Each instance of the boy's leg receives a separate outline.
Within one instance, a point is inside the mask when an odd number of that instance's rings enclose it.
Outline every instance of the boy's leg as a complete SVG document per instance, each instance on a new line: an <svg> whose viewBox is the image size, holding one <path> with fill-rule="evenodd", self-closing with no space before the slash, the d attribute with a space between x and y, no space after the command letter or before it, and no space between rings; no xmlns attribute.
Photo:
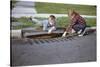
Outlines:
<svg viewBox="0 0 100 67"><path fill-rule="evenodd" d="M79 36L83 36L85 31L86 25L78 24L77 24L73 26L73 28L76 32L77 34L78 32Z"/></svg>
<svg viewBox="0 0 100 67"><path fill-rule="evenodd" d="M72 27L76 32L81 34L83 31L84 33L84 31L86 27L86 26L81 24L77 24Z"/></svg>
<svg viewBox="0 0 100 67"><path fill-rule="evenodd" d="M77 34L80 29L78 24L77 24L73 26L72 27L72 28Z"/></svg>
<svg viewBox="0 0 100 67"><path fill-rule="evenodd" d="M84 35L86 30L86 26L84 25L82 26L80 26L80 30L78 34L80 35L78 36L83 36Z"/></svg>

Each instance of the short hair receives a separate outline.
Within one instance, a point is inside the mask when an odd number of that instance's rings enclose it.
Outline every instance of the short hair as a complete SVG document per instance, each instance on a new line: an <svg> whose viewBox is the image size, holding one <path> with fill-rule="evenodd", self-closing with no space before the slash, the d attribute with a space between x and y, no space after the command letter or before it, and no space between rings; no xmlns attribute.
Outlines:
<svg viewBox="0 0 100 67"><path fill-rule="evenodd" d="M54 19L57 18L53 15L48 16Z"/></svg>

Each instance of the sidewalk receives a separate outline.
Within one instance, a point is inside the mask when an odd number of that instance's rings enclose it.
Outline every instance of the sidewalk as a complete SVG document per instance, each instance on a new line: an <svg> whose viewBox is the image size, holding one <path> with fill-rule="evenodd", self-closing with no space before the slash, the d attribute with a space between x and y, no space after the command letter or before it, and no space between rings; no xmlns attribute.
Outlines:
<svg viewBox="0 0 100 67"><path fill-rule="evenodd" d="M12 15L11 16L16 18L25 17L31 17L29 16L36 17L40 17L47 18L51 15L55 15L57 17L68 17L68 15L66 14L49 14L37 13L36 9L35 8L35 3L34 2L24 1L21 1L17 2L15 6L12 10ZM82 15L83 17L88 18L96 18L96 16L88 15Z"/></svg>
<svg viewBox="0 0 100 67"><path fill-rule="evenodd" d="M34 2L26 1L21 1L17 2L15 6L12 10L12 15L10 16L14 17L18 17L27 16L25 17L33 15L37 13L35 7L34 9L35 3Z"/></svg>
<svg viewBox="0 0 100 67"><path fill-rule="evenodd" d="M45 17L46 18L50 16L51 15L55 15L57 17L68 17L68 14L34 14L34 17ZM96 18L96 16L88 15L80 15L86 18Z"/></svg>

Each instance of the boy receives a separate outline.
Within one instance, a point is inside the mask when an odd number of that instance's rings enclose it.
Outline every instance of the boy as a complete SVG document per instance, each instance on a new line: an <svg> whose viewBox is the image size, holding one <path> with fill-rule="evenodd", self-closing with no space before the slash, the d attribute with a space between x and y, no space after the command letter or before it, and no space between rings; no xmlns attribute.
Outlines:
<svg viewBox="0 0 100 67"><path fill-rule="evenodd" d="M43 29L44 31L48 31L48 33L52 33L52 31L56 30L56 19L54 15L50 15L48 19L49 20L45 20L41 23L43 24Z"/></svg>
<svg viewBox="0 0 100 67"><path fill-rule="evenodd" d="M84 18L80 16L77 12L73 11L70 11L68 14L69 17L71 22L68 27L67 27L65 32L64 32L62 36L65 37L67 35L65 34L71 32L72 33L76 33L80 35L78 36L83 36L83 33L86 27L86 22Z"/></svg>

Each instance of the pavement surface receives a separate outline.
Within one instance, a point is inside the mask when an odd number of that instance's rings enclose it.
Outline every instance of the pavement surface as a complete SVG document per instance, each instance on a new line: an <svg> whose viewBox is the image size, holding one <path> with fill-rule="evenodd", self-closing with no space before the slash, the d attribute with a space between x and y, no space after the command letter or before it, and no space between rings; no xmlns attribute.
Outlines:
<svg viewBox="0 0 100 67"><path fill-rule="evenodd" d="M82 37L74 36L76 37L62 38L46 39L33 39L35 38L31 39L11 39L11 65L14 66L24 66L37 65L52 64L70 63L83 62L97 61L96 60L96 32L93 33Z"/></svg>
<svg viewBox="0 0 100 67"><path fill-rule="evenodd" d="M43 39L30 39L26 38L24 39L18 38L20 39L13 39L12 37L11 42L11 65L14 66L19 66L36 65L53 64L69 63L82 62L96 61L96 33L93 33L82 37L74 36L76 37L65 38L67 37L63 38L59 38ZM33 2L24 1L21 1L17 2L15 7L12 10L12 17L14 17L18 18L23 16L26 17L30 16L35 17L47 17L51 14L37 14L37 13L34 7L35 5L35 3ZM21 34L21 30L13 30L13 32L14 32L16 36ZM66 16L68 15L58 14L57 15L53 14L58 17L65 16ZM85 17L92 18L96 18L96 16L88 16L82 15ZM21 25L18 23L19 24L14 23L16 24L12 24L15 25ZM36 20L32 19L35 21L38 21Z"/></svg>
<svg viewBox="0 0 100 67"><path fill-rule="evenodd" d="M12 10L12 12L11 16L13 17L17 17L17 18L25 16L28 17L32 16L36 13L37 13L34 7L35 5L35 3L30 1L21 1L17 2L15 6Z"/></svg>

